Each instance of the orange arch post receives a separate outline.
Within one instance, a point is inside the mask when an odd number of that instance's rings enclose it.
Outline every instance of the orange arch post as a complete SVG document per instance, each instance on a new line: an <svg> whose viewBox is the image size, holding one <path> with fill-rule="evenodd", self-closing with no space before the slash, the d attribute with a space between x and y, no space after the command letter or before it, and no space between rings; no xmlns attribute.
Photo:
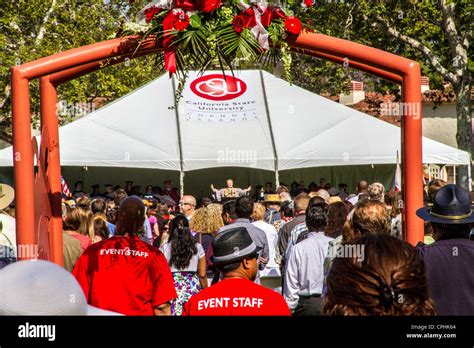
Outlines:
<svg viewBox="0 0 474 348"><path fill-rule="evenodd" d="M60 170L59 147L56 107L56 88L59 84L102 67L101 60L118 57L114 64L119 62L128 56L132 59L136 57L157 52L158 48L153 37L141 42L137 36L111 40L70 50L18 66L12 68L12 89L14 150L14 167L17 203L17 241L18 245L37 245L49 240L49 244L39 247L47 250L42 256L62 265L62 248L60 220ZM402 121L402 147L403 191L405 206L403 219L407 241L414 245L423 239L423 222L415 216L416 209L422 206L422 163L420 71L418 63L374 48L320 34L304 33L289 43L293 50L302 50L306 54L337 62L349 61L350 66L397 83L402 83L405 114ZM35 204L31 199L31 194L39 184L34 174L33 151L30 127L29 80L42 77L41 90L42 132L47 132L48 142L42 145L47 147L49 155L40 155L38 161L42 163L38 170L44 170L47 184L47 196L38 194L34 199L40 202ZM20 260L29 257L20 255ZM43 221L50 221L48 227ZM50 237L42 238L45 234Z"/></svg>

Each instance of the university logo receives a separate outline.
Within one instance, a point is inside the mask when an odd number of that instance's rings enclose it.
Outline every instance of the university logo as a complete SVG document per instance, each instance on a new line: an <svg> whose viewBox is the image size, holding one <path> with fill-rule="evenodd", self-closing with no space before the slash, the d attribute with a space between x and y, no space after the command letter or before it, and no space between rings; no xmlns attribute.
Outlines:
<svg viewBox="0 0 474 348"><path fill-rule="evenodd" d="M234 99L242 95L247 91L247 85L240 79L229 75L217 74L211 74L195 79L190 86L192 92L200 97L210 100L217 101L222 101Z"/></svg>

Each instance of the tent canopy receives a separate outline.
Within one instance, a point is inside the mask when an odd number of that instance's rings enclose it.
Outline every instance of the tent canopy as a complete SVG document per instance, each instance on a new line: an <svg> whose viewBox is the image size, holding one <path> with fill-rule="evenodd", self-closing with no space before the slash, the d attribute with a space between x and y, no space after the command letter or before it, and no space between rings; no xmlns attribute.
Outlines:
<svg viewBox="0 0 474 348"><path fill-rule="evenodd" d="M174 108L174 93L176 82L164 75L123 97L59 129L61 166L82 166L144 168L184 171L222 167L246 167L268 170L283 170L301 168L371 164L394 164L400 148L400 128L325 98L284 81L264 71L256 70L234 72L236 79L228 71L228 78L224 80L220 71L207 72L201 77L195 72L190 73L178 106ZM423 137L423 163L470 164L468 153ZM12 147L0 150L0 166L12 166Z"/></svg>

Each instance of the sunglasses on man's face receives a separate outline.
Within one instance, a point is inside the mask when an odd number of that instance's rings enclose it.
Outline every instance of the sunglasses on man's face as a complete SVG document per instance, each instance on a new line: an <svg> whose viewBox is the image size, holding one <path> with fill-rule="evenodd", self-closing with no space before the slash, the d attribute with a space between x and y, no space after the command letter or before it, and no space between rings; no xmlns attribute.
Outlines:
<svg viewBox="0 0 474 348"><path fill-rule="evenodd" d="M195 206L193 204L185 202L179 202L179 205L182 206L186 205Z"/></svg>

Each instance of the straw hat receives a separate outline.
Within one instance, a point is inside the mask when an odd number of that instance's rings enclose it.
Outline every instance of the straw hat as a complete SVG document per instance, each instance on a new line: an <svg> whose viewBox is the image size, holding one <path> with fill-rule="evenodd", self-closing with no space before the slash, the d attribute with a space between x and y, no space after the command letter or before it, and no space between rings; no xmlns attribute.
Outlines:
<svg viewBox="0 0 474 348"><path fill-rule="evenodd" d="M12 202L13 201L15 196L13 187L10 186L6 184L0 184L0 210L2 210L9 206Z"/></svg>

